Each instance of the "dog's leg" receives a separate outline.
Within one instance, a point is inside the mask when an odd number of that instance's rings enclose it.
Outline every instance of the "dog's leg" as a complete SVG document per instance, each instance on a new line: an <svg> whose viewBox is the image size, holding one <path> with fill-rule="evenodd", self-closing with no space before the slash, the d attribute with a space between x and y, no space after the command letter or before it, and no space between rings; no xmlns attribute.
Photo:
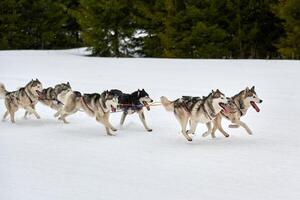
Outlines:
<svg viewBox="0 0 300 200"><path fill-rule="evenodd" d="M63 121L65 124L69 124L69 123L65 118L69 115L66 113L63 114L62 113L58 119Z"/></svg>
<svg viewBox="0 0 300 200"><path fill-rule="evenodd" d="M108 124L110 129L113 131L117 131L117 129L110 123L109 118L109 113L105 113L107 114L104 114L104 118L107 123Z"/></svg>
<svg viewBox="0 0 300 200"><path fill-rule="evenodd" d="M192 141L192 139L186 132L186 128L189 118L188 116L183 116L179 117L179 116L175 114L176 117L180 124L182 129L181 131L184 136L188 141Z"/></svg>
<svg viewBox="0 0 300 200"><path fill-rule="evenodd" d="M143 111L144 110L142 110L138 112L139 117L143 124L145 128L148 132L151 132L153 130L147 126L145 118Z"/></svg>
<svg viewBox="0 0 300 200"><path fill-rule="evenodd" d="M33 113L37 119L40 119L41 118L35 110L34 107L31 107L29 106L25 108L27 112L28 110L28 113Z"/></svg>
<svg viewBox="0 0 300 200"><path fill-rule="evenodd" d="M55 118L59 116L61 111L60 108L54 115Z"/></svg>
<svg viewBox="0 0 300 200"><path fill-rule="evenodd" d="M207 122L209 123L206 123L206 125L208 129L205 133L202 134L203 137L205 137L211 134L212 132L211 122Z"/></svg>
<svg viewBox="0 0 300 200"><path fill-rule="evenodd" d="M107 135L112 136L113 136L115 135L110 132L110 127L109 126L102 116L96 116L96 121L97 121L104 125L106 130Z"/></svg>
<svg viewBox="0 0 300 200"><path fill-rule="evenodd" d="M239 128L241 126L237 124L231 124L227 127L232 128Z"/></svg>
<svg viewBox="0 0 300 200"><path fill-rule="evenodd" d="M225 137L229 137L229 134L225 131L224 130L221 123L222 119L223 118L219 115L214 119L213 124L214 124L212 132L212 137L215 138L215 132L217 128Z"/></svg>
<svg viewBox="0 0 300 200"><path fill-rule="evenodd" d="M235 121L235 123L241 126L247 131L249 135L252 135L253 134L249 127L243 122L239 120L240 121Z"/></svg>
<svg viewBox="0 0 300 200"><path fill-rule="evenodd" d="M198 124L197 122L191 119L189 121L190 126L190 130L186 132L188 133L186 134L195 134L195 131Z"/></svg>
<svg viewBox="0 0 300 200"><path fill-rule="evenodd" d="M11 121L13 123L15 123L15 112L13 111L8 112L10 113Z"/></svg>
<svg viewBox="0 0 300 200"><path fill-rule="evenodd" d="M27 119L28 111L25 111L24 118L25 119Z"/></svg>
<svg viewBox="0 0 300 200"><path fill-rule="evenodd" d="M120 122L120 125L123 125L126 117L127 115L127 113L125 112L123 112L122 115Z"/></svg>
<svg viewBox="0 0 300 200"><path fill-rule="evenodd" d="M9 113L10 112L6 111L2 119L2 121L6 121L5 120Z"/></svg>

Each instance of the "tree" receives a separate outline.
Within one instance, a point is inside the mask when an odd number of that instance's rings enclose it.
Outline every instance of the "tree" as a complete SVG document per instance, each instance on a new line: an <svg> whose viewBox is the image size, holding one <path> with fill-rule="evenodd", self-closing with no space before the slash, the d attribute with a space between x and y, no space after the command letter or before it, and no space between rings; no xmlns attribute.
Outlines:
<svg viewBox="0 0 300 200"><path fill-rule="evenodd" d="M118 57L127 56L132 56L131 45L131 39L133 38L135 31L135 26L131 16L132 0L112 0L108 1L104 0L80 0L80 8L76 15L78 21L82 29L81 32L85 43L91 48L94 55L103 56L114 56Z"/></svg>
<svg viewBox="0 0 300 200"><path fill-rule="evenodd" d="M295 59L300 59L300 1L298 0L284 0L286 1L281 1L277 8L278 14L281 18L285 20L284 26L286 33L284 37L282 37L278 45L279 49L279 51L284 58Z"/></svg>

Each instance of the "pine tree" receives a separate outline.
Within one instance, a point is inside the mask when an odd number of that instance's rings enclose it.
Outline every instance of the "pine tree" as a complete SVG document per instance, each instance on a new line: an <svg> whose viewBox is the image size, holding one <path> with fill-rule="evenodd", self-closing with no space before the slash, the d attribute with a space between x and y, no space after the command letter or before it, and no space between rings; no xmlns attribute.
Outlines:
<svg viewBox="0 0 300 200"><path fill-rule="evenodd" d="M300 1L298 0L286 0L281 2L277 8L278 8L278 13L281 18L285 20L284 26L286 33L285 37L282 37L279 43L278 48L279 46L279 51L284 58L295 59L300 59Z"/></svg>
<svg viewBox="0 0 300 200"><path fill-rule="evenodd" d="M83 31L81 31L85 44L92 48L93 55L106 56L114 56L118 57L127 56L132 56L132 52L130 48L131 40L135 32L134 23L132 19L132 0L112 0L108 1L104 0L80 0L80 8L76 15L78 21Z"/></svg>

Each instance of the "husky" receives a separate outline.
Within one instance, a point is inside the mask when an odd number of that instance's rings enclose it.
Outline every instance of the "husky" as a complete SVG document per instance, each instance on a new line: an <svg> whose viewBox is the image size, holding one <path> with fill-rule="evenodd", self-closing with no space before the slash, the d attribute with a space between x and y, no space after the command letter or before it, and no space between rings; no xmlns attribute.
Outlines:
<svg viewBox="0 0 300 200"><path fill-rule="evenodd" d="M212 91L208 96L200 98L201 97L196 97L184 96L174 101L169 101L166 97L162 96L161 98L161 102L165 109L168 111L174 112L175 117L179 122L182 128L181 132L188 141L193 141L189 134L194 134L198 123L205 123L208 129L206 134L210 134L212 132L211 123L217 116L221 111L228 112L227 104L228 102L226 96L217 89L216 91ZM190 123L190 130L187 131L186 128L189 121Z"/></svg>
<svg viewBox="0 0 300 200"><path fill-rule="evenodd" d="M43 90L41 82L38 79L34 80L32 79L26 86L12 92L8 92L3 84L0 84L0 97L1 97L5 99L5 105L7 110L4 115L3 117L3 121L5 120L8 115L10 115L11 122L15 124L15 111L16 113L19 108L22 108L26 110L25 116L23 117L26 117L26 113L33 114L34 114L37 119L40 119L40 117L36 111L35 106L38 102L38 100L40 96L40 92Z"/></svg>
<svg viewBox="0 0 300 200"><path fill-rule="evenodd" d="M224 135L225 137L229 137L229 134L224 131L221 124L222 117L226 118L227 119L233 123L233 124L229 125L230 128L237 128L241 126L246 130L248 134L252 135L252 132L250 128L243 122L239 119L243 116L245 116L248 110L251 106L257 111L255 112L260 112L260 110L258 106L257 107L257 103L262 103L263 101L257 95L255 91L255 86L253 86L250 90L249 87L248 87L229 99L229 108L230 112L223 112L223 111L217 115L213 122L214 125L211 134L212 137L215 138L215 132L217 129L221 131ZM209 135L209 133L207 134L203 134L204 137L208 135Z"/></svg>
<svg viewBox="0 0 300 200"><path fill-rule="evenodd" d="M112 93L108 91L104 91L103 93L83 94L77 91L71 91L67 92L63 92L58 95L58 100L63 102L64 105L62 107L59 111L56 117L60 117L58 119L63 121L64 123L68 123L65 118L70 115L80 110L84 111L86 113L91 117L95 117L98 122L102 123L105 127L108 135L113 135L109 130L116 131L118 130L113 127L109 121L109 114L111 111L115 112L118 104L118 98Z"/></svg>
<svg viewBox="0 0 300 200"><path fill-rule="evenodd" d="M152 103L153 101L149 96L147 92L143 89L142 90L138 89L138 90L130 94L124 93L122 91L115 89L109 91L111 92L118 96L119 108L123 111L120 122L121 127L124 123L126 116L132 114L137 113L146 131L151 132L152 130L153 129L149 128L146 122L144 112L144 106L149 112L150 108L149 103Z"/></svg>
<svg viewBox="0 0 300 200"><path fill-rule="evenodd" d="M63 104L62 102L58 100L58 95L64 92L65 93L71 91L72 89L69 82L65 83L63 83L55 85L53 89L53 87L49 87L45 89L44 88L40 94L41 97L42 95L42 98L39 98L39 101L43 104L57 111L63 106ZM56 113L55 115L57 115Z"/></svg>

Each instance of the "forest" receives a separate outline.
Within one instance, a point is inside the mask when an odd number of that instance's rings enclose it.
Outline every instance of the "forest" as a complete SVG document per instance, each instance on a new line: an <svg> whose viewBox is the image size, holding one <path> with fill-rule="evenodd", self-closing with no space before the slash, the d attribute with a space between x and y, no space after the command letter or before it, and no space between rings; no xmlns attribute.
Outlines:
<svg viewBox="0 0 300 200"><path fill-rule="evenodd" d="M171 58L216 58L253 59L300 59L300 0L55 0L0 0L0 50L25 49L63 49L83 47L89 47L94 56L111 57L148 57Z"/></svg>

